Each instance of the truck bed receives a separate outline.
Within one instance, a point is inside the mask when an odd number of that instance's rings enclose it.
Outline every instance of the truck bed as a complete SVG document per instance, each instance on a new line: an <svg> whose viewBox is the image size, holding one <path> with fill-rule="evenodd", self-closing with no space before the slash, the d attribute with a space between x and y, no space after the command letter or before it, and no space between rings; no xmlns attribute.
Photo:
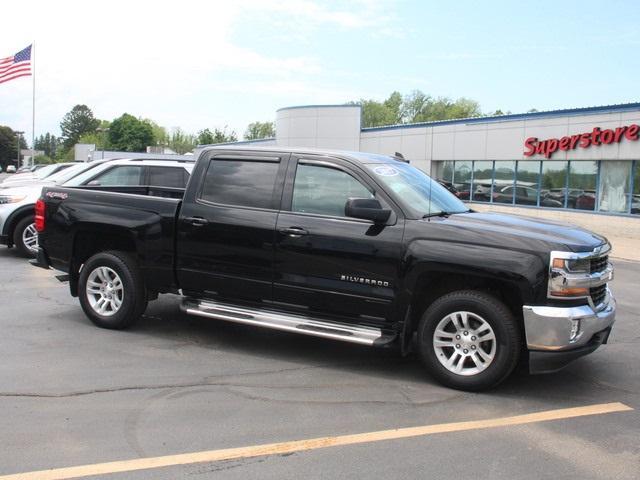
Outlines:
<svg viewBox="0 0 640 480"><path fill-rule="evenodd" d="M41 195L46 204L45 221L46 229L41 235L41 243L45 244L49 263L55 268L67 271L72 262L84 261L82 251L98 242L106 242L105 248L117 248L125 244L132 246L137 253L140 266L149 282L149 288L165 291L176 283L174 270L176 217L184 194L184 189L157 187L137 187L45 187Z"/></svg>

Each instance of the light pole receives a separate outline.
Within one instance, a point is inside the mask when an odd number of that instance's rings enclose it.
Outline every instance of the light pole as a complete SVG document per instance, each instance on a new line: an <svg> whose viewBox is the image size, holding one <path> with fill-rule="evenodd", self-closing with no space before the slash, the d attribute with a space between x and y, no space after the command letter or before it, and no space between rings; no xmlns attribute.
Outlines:
<svg viewBox="0 0 640 480"><path fill-rule="evenodd" d="M21 146L20 137L26 132L22 131L13 131L16 135L17 141L17 161L16 170L21 167L20 166L20 154Z"/></svg>
<svg viewBox="0 0 640 480"><path fill-rule="evenodd" d="M105 146L106 142L106 136L108 133L110 129L109 128L105 128L99 127L95 130L98 132L103 133L102 157L101 159L104 159Z"/></svg>

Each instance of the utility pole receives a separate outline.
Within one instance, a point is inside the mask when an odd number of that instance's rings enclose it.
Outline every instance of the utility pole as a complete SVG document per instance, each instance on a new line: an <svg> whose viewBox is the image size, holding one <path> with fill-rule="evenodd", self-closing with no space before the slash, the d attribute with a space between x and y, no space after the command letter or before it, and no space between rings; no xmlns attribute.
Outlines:
<svg viewBox="0 0 640 480"><path fill-rule="evenodd" d="M17 161L16 170L21 167L20 166L20 160L21 144L20 140L21 136L26 132L20 131L15 131L16 136L17 140Z"/></svg>
<svg viewBox="0 0 640 480"><path fill-rule="evenodd" d="M104 159L104 155L106 147L106 141L108 133L110 129L106 128L98 127L96 131L102 134L102 155L101 159Z"/></svg>

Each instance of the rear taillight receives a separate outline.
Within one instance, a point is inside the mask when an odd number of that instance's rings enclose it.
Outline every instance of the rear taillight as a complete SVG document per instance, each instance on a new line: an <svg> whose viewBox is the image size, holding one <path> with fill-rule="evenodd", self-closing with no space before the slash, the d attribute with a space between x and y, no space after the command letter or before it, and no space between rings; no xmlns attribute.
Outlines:
<svg viewBox="0 0 640 480"><path fill-rule="evenodd" d="M35 205L35 228L39 233L45 231L45 217L46 207L45 203L42 199L38 199Z"/></svg>

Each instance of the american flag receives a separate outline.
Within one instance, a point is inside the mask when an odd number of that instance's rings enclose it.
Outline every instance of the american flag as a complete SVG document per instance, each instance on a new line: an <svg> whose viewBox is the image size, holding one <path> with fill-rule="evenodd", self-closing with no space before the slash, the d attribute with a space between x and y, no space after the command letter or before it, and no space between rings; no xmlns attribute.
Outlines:
<svg viewBox="0 0 640 480"><path fill-rule="evenodd" d="M32 47L31 45L12 56L0 59L0 84L20 77L31 75L31 53Z"/></svg>

